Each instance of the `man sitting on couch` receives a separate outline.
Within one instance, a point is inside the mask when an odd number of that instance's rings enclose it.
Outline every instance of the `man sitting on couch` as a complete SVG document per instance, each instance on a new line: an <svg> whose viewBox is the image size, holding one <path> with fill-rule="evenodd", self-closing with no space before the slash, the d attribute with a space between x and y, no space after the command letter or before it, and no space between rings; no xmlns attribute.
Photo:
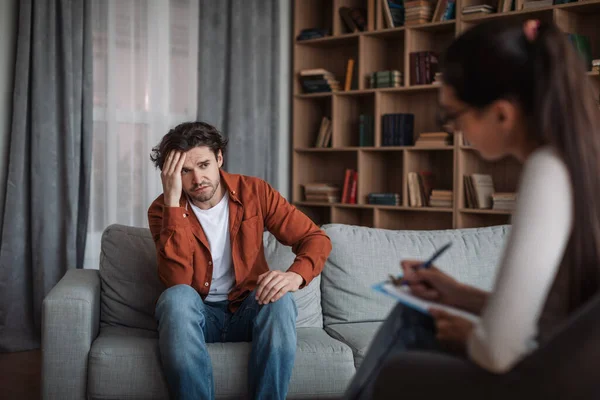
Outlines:
<svg viewBox="0 0 600 400"><path fill-rule="evenodd" d="M212 367L206 343L253 341L248 369L249 393L252 398L285 399L296 354L296 323L297 310L291 293L307 285L320 273L331 250L330 240L308 217L291 205L266 182L257 178L231 174L221 170L227 142L212 125L201 122L182 123L170 131L152 151L151 159L161 171L163 193L153 202L148 211L149 226L156 245L159 277L166 286L156 305L161 361L172 399L209 399L215 397ZM266 228L282 243L291 247L297 258L286 272L270 271L263 253L263 232Z"/></svg>

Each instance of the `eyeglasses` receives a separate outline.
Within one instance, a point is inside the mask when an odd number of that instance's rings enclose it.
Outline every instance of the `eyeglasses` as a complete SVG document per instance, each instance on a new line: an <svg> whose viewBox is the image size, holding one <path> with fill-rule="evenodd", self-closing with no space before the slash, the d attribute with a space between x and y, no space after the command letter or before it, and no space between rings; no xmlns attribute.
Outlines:
<svg viewBox="0 0 600 400"><path fill-rule="evenodd" d="M463 114L467 112L471 108L467 106L461 110L451 113L441 107L438 109L436 117L439 128L453 135L456 131L456 120Z"/></svg>

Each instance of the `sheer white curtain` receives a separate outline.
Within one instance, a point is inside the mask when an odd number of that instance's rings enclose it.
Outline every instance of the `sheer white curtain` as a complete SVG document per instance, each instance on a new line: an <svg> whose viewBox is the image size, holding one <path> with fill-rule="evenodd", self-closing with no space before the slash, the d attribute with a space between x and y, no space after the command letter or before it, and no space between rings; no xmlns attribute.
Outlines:
<svg viewBox="0 0 600 400"><path fill-rule="evenodd" d="M108 225L115 223L147 227L147 210L152 200L162 192L159 173L150 162L149 153L171 127L181 122L196 119L197 106L198 8L198 0L102 0L93 2L94 78L94 120L91 201L85 268L98 268L101 234Z"/></svg>

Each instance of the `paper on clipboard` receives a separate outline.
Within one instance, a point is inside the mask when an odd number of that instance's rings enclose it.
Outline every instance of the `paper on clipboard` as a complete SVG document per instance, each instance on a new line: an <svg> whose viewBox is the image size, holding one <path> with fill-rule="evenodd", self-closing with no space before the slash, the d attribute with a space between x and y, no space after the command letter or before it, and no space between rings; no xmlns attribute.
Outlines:
<svg viewBox="0 0 600 400"><path fill-rule="evenodd" d="M475 323L479 322L480 318L476 315L453 307L421 299L411 294L411 289L407 286L397 286L387 281L385 281L373 286L373 289L394 298L399 302L418 311L428 314L430 308L440 309L454 315L462 317Z"/></svg>

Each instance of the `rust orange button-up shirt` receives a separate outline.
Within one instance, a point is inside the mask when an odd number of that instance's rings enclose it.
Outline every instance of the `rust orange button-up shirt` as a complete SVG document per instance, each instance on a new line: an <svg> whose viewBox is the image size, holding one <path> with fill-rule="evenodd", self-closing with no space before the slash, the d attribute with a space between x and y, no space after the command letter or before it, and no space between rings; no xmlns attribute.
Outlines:
<svg viewBox="0 0 600 400"><path fill-rule="evenodd" d="M261 179L228 173L220 170L221 180L229 194L229 228L233 268L235 273L235 286L229 294L230 310L235 311L241 303L257 285L258 276L269 270L264 254L263 233L265 229L269 231L284 245L291 246L296 258L288 270L300 274L304 281L301 287L306 285L321 272L332 247L329 237L305 215L290 204L275 190L267 183ZM164 196L160 195L152 204L148 211L149 226L157 249L158 271L159 278L168 287L180 284L190 285L205 299L209 292L212 280L213 266L208 240L185 195L180 199L180 207L165 207Z"/></svg>

